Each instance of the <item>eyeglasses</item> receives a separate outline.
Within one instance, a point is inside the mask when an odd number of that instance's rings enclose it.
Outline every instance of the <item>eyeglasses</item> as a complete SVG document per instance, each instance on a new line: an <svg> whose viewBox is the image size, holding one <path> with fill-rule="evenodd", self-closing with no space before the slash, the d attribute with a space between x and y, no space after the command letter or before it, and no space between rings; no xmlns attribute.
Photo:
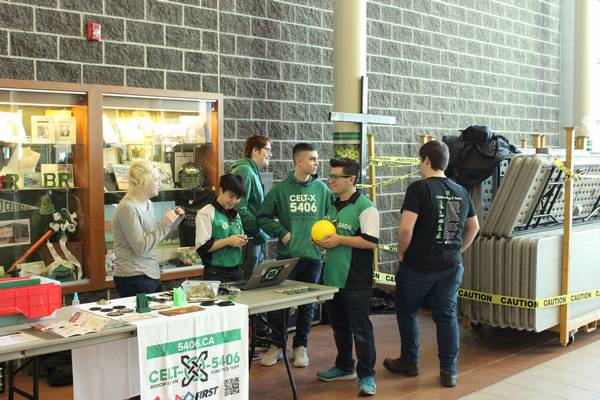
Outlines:
<svg viewBox="0 0 600 400"><path fill-rule="evenodd" d="M329 177L329 179L334 180L336 180L340 178L348 178L354 176L352 175L341 175L331 174Z"/></svg>
<svg viewBox="0 0 600 400"><path fill-rule="evenodd" d="M272 148L264 147L263 148L267 153L272 155Z"/></svg>

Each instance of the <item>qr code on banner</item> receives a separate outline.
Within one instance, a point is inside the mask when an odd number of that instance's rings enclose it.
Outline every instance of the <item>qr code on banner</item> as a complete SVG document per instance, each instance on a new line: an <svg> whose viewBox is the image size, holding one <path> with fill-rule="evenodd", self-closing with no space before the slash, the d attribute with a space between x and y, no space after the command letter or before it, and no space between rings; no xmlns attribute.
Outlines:
<svg viewBox="0 0 600 400"><path fill-rule="evenodd" d="M224 392L225 390L224 396L229 396L240 393L239 392L239 377L238 377L230 379L226 379L224 382Z"/></svg>

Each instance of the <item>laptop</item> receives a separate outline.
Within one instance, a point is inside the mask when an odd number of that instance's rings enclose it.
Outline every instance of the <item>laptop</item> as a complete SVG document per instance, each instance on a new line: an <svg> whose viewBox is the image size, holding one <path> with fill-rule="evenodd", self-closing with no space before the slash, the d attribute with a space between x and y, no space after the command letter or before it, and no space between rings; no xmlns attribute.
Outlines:
<svg viewBox="0 0 600 400"><path fill-rule="evenodd" d="M224 284L221 286L233 286L243 290L247 290L277 285L283 282L289 275L295 266L299 259L300 258L290 258L281 260L269 261L261 263L254 271L248 280L243 280Z"/></svg>

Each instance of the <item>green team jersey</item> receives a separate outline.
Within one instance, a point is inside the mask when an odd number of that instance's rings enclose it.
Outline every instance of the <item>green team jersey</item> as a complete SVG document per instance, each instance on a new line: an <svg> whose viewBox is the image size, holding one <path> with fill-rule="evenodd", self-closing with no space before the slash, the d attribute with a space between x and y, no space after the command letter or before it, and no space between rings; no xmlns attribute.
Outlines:
<svg viewBox="0 0 600 400"><path fill-rule="evenodd" d="M212 246L216 240L224 239L230 236L244 233L240 216L235 209L225 210L215 199L212 203L207 205L198 211L196 218L196 234L195 243L198 254L200 255L205 265L217 267L236 267L242 264L242 248L239 247L227 246L212 252L208 251Z"/></svg>
<svg viewBox="0 0 600 400"><path fill-rule="evenodd" d="M304 259L317 261L321 260L321 250L311 242L311 227L318 220L323 219L329 207L334 202L334 197L326 185L315 174L307 183L299 182L294 175L294 171L290 171L286 179L274 185L268 194L257 216L257 224L272 237L278 238L277 256L281 258L298 257ZM291 231L291 239L286 246L280 239Z"/></svg>
<svg viewBox="0 0 600 400"><path fill-rule="evenodd" d="M374 249L361 249L340 245L327 250L326 254L323 280L324 284L341 288L368 288L372 286L373 272L373 263ZM336 234L343 236L359 236L368 241L378 244L379 240L379 213L374 203L362 194L356 192L346 201L337 200L329 209L326 218L336 225Z"/></svg>

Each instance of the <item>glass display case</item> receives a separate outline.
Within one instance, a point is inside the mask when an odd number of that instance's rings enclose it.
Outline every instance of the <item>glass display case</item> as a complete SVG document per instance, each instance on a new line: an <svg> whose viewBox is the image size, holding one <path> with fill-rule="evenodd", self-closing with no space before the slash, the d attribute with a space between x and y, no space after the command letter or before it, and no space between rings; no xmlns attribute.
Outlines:
<svg viewBox="0 0 600 400"><path fill-rule="evenodd" d="M187 247L194 245L194 221L197 209L209 200L223 170L222 128L222 95L218 94L49 82L0 80L0 266L4 267L0 275L43 274L63 281L63 293L107 289L113 286L111 274L114 263L112 251L111 217L117 204L127 192L127 174L130 163L136 159L145 159L154 163L161 173L160 194L152 200L160 220L167 209L179 205L186 209L186 218L157 250L163 280L202 275L199 261Z"/></svg>
<svg viewBox="0 0 600 400"><path fill-rule="evenodd" d="M102 119L104 191L105 261L107 280L112 274L115 260L112 250L111 220L118 204L127 192L129 164L138 159L151 161L160 172L160 194L152 199L157 221L170 209L180 205L186 212L186 219L159 244L156 253L164 276L172 272L193 271L200 272L202 265L194 250L195 227L194 221L197 208L204 205L211 195L219 174L217 149L218 137L217 100L176 98L105 93L103 97Z"/></svg>
<svg viewBox="0 0 600 400"><path fill-rule="evenodd" d="M82 242L85 235L86 216L82 206L86 199L85 154L82 147L82 135L87 133L88 105L86 92L0 88L0 264L4 273L11 271L18 276L41 274L68 284L86 283L87 273L85 260L86 252Z"/></svg>

